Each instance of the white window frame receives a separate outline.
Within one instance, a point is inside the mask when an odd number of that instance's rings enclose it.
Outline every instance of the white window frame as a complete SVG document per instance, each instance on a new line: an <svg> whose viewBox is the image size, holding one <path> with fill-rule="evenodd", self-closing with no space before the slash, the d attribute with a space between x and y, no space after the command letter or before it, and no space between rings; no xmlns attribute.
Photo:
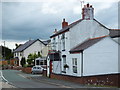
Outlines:
<svg viewBox="0 0 120 90"><path fill-rule="evenodd" d="M63 59L63 71L66 72L66 68L64 68L64 66L66 63L66 56L64 56Z"/></svg>
<svg viewBox="0 0 120 90"><path fill-rule="evenodd" d="M72 65L73 73L77 73L78 72L77 68L77 64L78 62L77 58L72 58Z"/></svg>
<svg viewBox="0 0 120 90"><path fill-rule="evenodd" d="M53 41L53 50L56 50L56 38L54 36Z"/></svg>
<svg viewBox="0 0 120 90"><path fill-rule="evenodd" d="M62 36L62 50L65 50L65 33L63 33Z"/></svg>

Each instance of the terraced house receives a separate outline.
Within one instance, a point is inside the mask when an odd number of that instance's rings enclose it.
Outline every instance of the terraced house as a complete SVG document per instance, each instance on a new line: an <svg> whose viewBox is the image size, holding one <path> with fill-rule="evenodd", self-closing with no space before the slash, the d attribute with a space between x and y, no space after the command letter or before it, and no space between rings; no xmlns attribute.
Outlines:
<svg viewBox="0 0 120 90"><path fill-rule="evenodd" d="M86 6L85 4L82 10L82 19L80 19L70 24L63 19L62 25L62 29L58 31L56 29L54 34L50 36L51 40L51 44L52 48L51 52L49 52L47 60L47 67L48 65L47 72L47 76L52 77L50 78L55 78L72 81L77 82L84 84L104 85L120 86L118 82L120 70L119 71L120 65L120 61L118 57L118 49L120 46L118 40L120 36L120 30L118 29L109 29L94 18L94 9L91 5L87 4Z"/></svg>

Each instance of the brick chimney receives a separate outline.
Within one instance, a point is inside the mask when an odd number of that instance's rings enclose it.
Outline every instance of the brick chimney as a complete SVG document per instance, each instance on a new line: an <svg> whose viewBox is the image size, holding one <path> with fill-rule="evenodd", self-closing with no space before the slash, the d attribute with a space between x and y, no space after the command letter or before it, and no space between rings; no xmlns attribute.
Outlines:
<svg viewBox="0 0 120 90"><path fill-rule="evenodd" d="M82 7L82 19L86 20L90 20L94 19L94 9L91 4L90 6L89 3L87 5L84 5L83 9Z"/></svg>
<svg viewBox="0 0 120 90"><path fill-rule="evenodd" d="M64 17L62 24L62 28L66 27L67 25L68 27L68 22L65 21L65 19Z"/></svg>

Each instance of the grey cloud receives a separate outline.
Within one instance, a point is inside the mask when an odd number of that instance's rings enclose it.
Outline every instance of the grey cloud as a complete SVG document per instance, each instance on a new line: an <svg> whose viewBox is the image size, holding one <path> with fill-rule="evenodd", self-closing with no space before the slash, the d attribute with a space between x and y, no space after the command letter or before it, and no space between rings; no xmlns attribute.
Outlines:
<svg viewBox="0 0 120 90"><path fill-rule="evenodd" d="M46 3L22 3L16 2L18 3L3 3L2 8L3 15L2 20L3 18L2 27L3 25L2 31L3 39L18 40L27 40L30 38L34 39L39 38L44 39L48 39L49 37L53 32L56 27L58 30L61 29L61 23L63 18L66 18L66 22L67 20L70 24L71 23L81 18L81 11L80 14L74 14L72 9L73 9L72 4L63 3L63 4L61 3L57 5L58 4L52 3L50 4L48 9L53 9L59 12L55 13L49 13L49 10L48 13L43 13L43 5ZM111 18L114 20L110 21L109 23L109 18L114 16L114 10L116 10L116 7L113 7L115 8L109 10L108 8L107 12L104 10L103 12L99 12L96 16L98 20L102 20L100 21L105 23L103 24L109 24L113 21L115 22L115 18ZM110 13L108 14L110 15L106 15L106 13Z"/></svg>
<svg viewBox="0 0 120 90"><path fill-rule="evenodd" d="M109 28L119 28L114 26L116 23L118 26L118 3L116 2L114 3L110 6L110 7L103 10L101 10L97 13L95 17L97 18L95 19L97 19L102 23ZM102 7L102 6L101 5L101 7Z"/></svg>

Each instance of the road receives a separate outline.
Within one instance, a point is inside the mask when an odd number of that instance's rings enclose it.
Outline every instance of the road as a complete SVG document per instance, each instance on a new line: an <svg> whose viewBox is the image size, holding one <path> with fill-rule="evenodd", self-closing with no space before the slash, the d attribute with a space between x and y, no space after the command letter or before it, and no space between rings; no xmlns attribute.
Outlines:
<svg viewBox="0 0 120 90"><path fill-rule="evenodd" d="M2 72L5 79L11 84L17 88L63 88L61 86L55 85L50 84L41 82L34 81L27 78L26 78L25 74L23 75L20 71L12 70L3 70ZM27 74L26 74L27 76L29 75Z"/></svg>
<svg viewBox="0 0 120 90"><path fill-rule="evenodd" d="M21 71L13 70L4 70L3 69L2 74L0 74L0 77L1 81L5 83L6 82L8 82L8 84L6 84L2 87L5 88L19 88L23 90L24 89L26 90L27 88L28 90L31 89L35 90L33 89L46 88L66 88L66 89L68 88L72 90L78 90L76 89L83 90L120 90L116 88L112 88L96 87L91 87L87 86L74 83L72 83L60 80L55 80L44 77L41 76L43 75L35 75L22 73ZM4 79L1 79L1 75L2 75L2 78Z"/></svg>

